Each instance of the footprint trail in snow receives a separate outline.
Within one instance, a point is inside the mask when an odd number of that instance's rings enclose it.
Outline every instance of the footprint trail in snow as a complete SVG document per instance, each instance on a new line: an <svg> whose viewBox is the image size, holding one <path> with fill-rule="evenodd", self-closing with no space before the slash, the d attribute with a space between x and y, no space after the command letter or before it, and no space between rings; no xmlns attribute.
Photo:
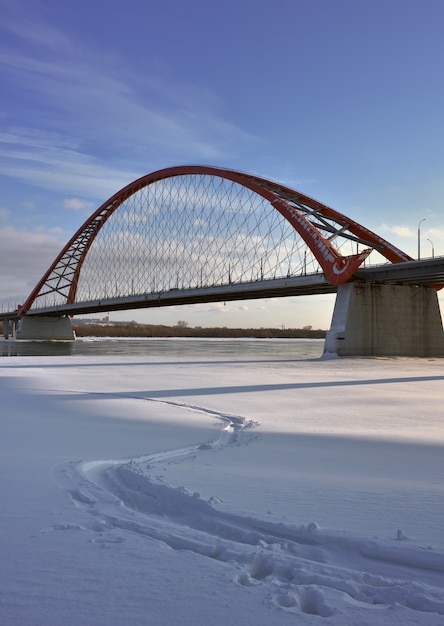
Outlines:
<svg viewBox="0 0 444 626"><path fill-rule="evenodd" d="M163 542L175 550L187 550L225 564L233 573L233 584L261 588L263 596L285 611L311 614L326 618L351 608L371 611L401 607L418 613L444 615L444 553L399 541L404 538L401 533L396 541L390 542L325 532L314 523L305 526L268 522L262 519L223 512L216 508L217 497L205 502L199 494L165 484L157 476L159 464L205 453L210 448L219 450L247 439L248 433L256 424L241 417L223 414L198 406L175 402L159 402L196 411L222 421L224 426L217 440L174 450L147 455L129 460L73 462L56 469L56 479L60 486L68 492L76 505L95 517L89 529L95 531L99 541L115 542L124 541L113 533L117 528L121 533L134 533ZM427 572L427 584L414 581L417 568ZM154 403L158 400L143 398Z"/></svg>

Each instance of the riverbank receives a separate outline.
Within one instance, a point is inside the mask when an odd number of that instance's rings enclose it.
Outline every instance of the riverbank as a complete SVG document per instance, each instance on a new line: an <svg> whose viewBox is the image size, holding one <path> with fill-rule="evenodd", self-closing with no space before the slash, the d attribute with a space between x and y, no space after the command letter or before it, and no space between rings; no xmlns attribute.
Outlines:
<svg viewBox="0 0 444 626"><path fill-rule="evenodd" d="M272 338L289 339L293 338L310 339L324 339L327 331L320 329L314 329L310 326L292 329L282 328L250 328L204 327L189 327L184 321L174 326L142 324L134 322L94 322L78 321L73 319L72 324L77 337L178 337L201 338Z"/></svg>

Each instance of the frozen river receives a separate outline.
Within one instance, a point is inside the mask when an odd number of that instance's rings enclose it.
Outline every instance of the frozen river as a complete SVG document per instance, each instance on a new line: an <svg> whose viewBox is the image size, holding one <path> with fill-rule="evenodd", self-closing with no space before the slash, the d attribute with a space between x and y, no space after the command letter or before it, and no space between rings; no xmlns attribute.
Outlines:
<svg viewBox="0 0 444 626"><path fill-rule="evenodd" d="M0 356L81 356L102 355L125 356L192 356L213 357L217 356L303 359L308 358L319 358L323 353L324 340L288 339L213 339L179 338L91 338L80 338L73 342L19 341L0 341Z"/></svg>
<svg viewBox="0 0 444 626"><path fill-rule="evenodd" d="M76 343L71 355L11 356L0 359L0 440L1 502L0 623L17 626L96 625L254 625L297 624L377 625L442 624L444 613L444 428L443 421L444 361L437 359L353 359L319 360L323 342L158 340L101 342L91 340Z"/></svg>

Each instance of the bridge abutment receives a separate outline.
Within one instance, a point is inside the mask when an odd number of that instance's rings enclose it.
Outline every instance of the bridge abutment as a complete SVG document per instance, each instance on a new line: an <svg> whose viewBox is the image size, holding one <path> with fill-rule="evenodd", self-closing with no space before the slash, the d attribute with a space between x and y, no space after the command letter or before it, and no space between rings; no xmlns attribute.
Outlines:
<svg viewBox="0 0 444 626"><path fill-rule="evenodd" d="M339 286L331 326L325 339L324 356L335 354L339 356L414 356L419 357L444 356L444 334L436 289L420 286L367 283L347 283Z"/></svg>
<svg viewBox="0 0 444 626"><path fill-rule="evenodd" d="M15 338L19 340L44 340L71 341L75 341L75 334L69 317L54 317L32 316L23 316L20 320L15 333Z"/></svg>

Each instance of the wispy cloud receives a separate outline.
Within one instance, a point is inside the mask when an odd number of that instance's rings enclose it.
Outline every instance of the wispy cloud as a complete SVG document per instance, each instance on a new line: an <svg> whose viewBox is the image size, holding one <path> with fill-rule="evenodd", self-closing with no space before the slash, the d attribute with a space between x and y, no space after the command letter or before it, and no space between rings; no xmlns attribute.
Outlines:
<svg viewBox="0 0 444 626"><path fill-rule="evenodd" d="M69 39L64 34L61 30L49 23L50 8L39 0L31 0L30 2L25 0L17 0L13 3L8 0L0 0L0 9L2 13L2 29L12 34L29 45L32 44L39 48L58 50L72 46Z"/></svg>
<svg viewBox="0 0 444 626"><path fill-rule="evenodd" d="M141 174L135 171L129 171L110 165L91 155L78 150L68 144L66 138L53 132L38 131L20 128L22 129L13 129L7 133L0 133L0 173L7 176L62 194L73 194L104 200Z"/></svg>
<svg viewBox="0 0 444 626"><path fill-rule="evenodd" d="M22 16L20 22L8 13L2 25L14 39L0 45L0 65L4 83L11 86L19 111L9 111L1 120L0 173L40 187L77 195L105 199L132 179L159 167L183 163L224 161L242 145L256 143L255 139L224 118L222 104L214 93L197 84L189 84L158 67L152 67L143 75L134 73L126 60L110 51L102 52L75 45L65 33L33 11ZM32 125L23 128L23 119L32 120ZM20 127L13 123L19 120Z"/></svg>

